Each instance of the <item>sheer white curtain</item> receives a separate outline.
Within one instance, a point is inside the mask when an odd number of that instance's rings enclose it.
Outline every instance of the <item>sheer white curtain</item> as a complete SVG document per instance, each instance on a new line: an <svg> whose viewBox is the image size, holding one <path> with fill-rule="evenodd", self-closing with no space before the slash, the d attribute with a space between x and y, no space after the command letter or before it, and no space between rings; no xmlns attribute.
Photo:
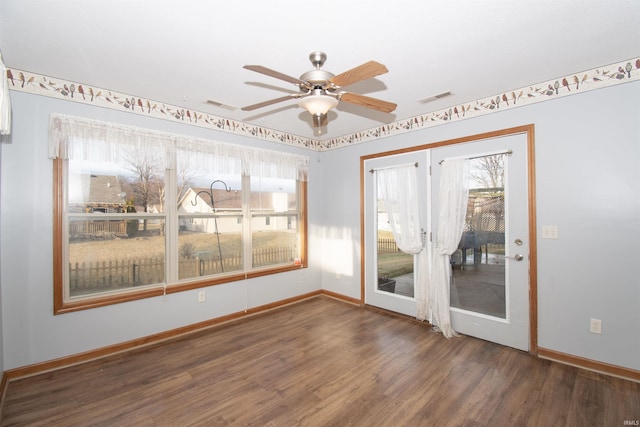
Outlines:
<svg viewBox="0 0 640 427"><path fill-rule="evenodd" d="M421 236L417 194L416 166L409 165L377 170L377 180L381 198L387 211L390 226L399 249L404 252L414 254L420 252L423 248Z"/></svg>
<svg viewBox="0 0 640 427"><path fill-rule="evenodd" d="M9 90L6 68L0 53L0 77L2 81L0 85L0 136L9 135L11 132L11 110ZM3 143L9 139L2 138Z"/></svg>
<svg viewBox="0 0 640 427"><path fill-rule="evenodd" d="M432 312L432 324L441 330L444 336L451 337L457 335L451 326L450 315L450 283L451 277L450 256L458 247L463 231L468 199L468 185L469 161L465 159L456 159L454 160L446 160L442 165L440 183L438 209L438 226L433 254L429 295Z"/></svg>
<svg viewBox="0 0 640 427"><path fill-rule="evenodd" d="M417 302L418 319L422 312L422 320L427 319L427 291L428 263L427 252L424 248L420 224L416 170L415 164L383 169L376 171L380 197L385 205L391 229L399 249L406 253L417 255L417 265L414 274L414 297Z"/></svg>

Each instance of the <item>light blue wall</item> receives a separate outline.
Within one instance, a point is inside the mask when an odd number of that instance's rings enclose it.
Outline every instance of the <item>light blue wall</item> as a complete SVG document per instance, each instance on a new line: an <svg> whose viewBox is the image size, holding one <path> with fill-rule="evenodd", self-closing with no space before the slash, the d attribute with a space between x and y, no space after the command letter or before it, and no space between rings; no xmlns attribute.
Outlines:
<svg viewBox="0 0 640 427"><path fill-rule="evenodd" d="M315 152L156 119L12 91L13 123L13 144L2 146L1 186L1 272L0 278L2 298L4 357L3 370L25 366L119 343L293 297L320 289L320 272L318 263L312 263L309 268L206 288L206 303L198 303L197 290L189 291L83 311L52 316L52 162L48 159L47 142L49 114L55 112L204 138L305 154L310 156L309 185L309 232L314 235L320 222L321 172L317 161L319 154ZM321 258L312 244L310 251L310 259Z"/></svg>
<svg viewBox="0 0 640 427"><path fill-rule="evenodd" d="M559 240L538 240L539 347L633 369L640 369L640 285L640 263L636 260L640 231L640 88L640 81L580 94L322 153L317 153L194 127L12 91L14 119L13 145L2 146L0 278L4 371L134 339L323 288L354 298L360 298L360 193L359 158L363 155L451 139L531 123L536 125L537 225L558 225ZM52 315L52 265L51 164L46 152L48 115L52 112L75 115L223 141L305 153L310 156L309 201L310 268L303 270L207 288L207 302L199 305L195 290L176 294L57 316ZM588 325L591 316L603 320L603 335L589 334Z"/></svg>
<svg viewBox="0 0 640 427"><path fill-rule="evenodd" d="M360 200L359 157L364 155L447 140L531 123L535 125L537 191L539 347L637 370L640 364L640 201L640 81L549 101L327 152L321 158L323 170L324 236L327 247L341 250L342 269L352 273L339 275L330 254L322 266L322 288L356 298L360 298ZM541 225L558 225L559 240L540 239ZM602 319L603 331L600 336L589 333L589 321L592 317Z"/></svg>

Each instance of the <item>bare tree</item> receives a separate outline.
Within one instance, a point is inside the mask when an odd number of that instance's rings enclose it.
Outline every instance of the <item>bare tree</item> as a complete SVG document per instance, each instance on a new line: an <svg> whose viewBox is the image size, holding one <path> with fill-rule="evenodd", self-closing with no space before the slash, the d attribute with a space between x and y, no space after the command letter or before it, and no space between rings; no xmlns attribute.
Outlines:
<svg viewBox="0 0 640 427"><path fill-rule="evenodd" d="M177 203L179 203L182 197L192 185L193 173L187 170L179 170L177 178ZM157 196L159 208L159 212L164 212L165 198L165 189L164 185L158 185L156 188L157 192Z"/></svg>
<svg viewBox="0 0 640 427"><path fill-rule="evenodd" d="M497 155L485 156L475 159L477 167L472 169L470 173L471 177L483 188L496 189L500 189L504 187L504 155L501 154Z"/></svg>
<svg viewBox="0 0 640 427"><path fill-rule="evenodd" d="M121 187L129 196L135 200L135 205L140 206L143 212L149 212L151 206L155 206L158 212L164 212L166 200L166 192L164 178L164 164L161 156L151 150L134 149L126 155L126 168L133 173L131 177L119 177ZM193 173L186 169L182 169L178 171L177 184L177 201L181 198L191 185L193 178ZM143 230L147 231L147 220L143 220ZM160 233L164 235L164 223L161 223L160 229Z"/></svg>
<svg viewBox="0 0 640 427"><path fill-rule="evenodd" d="M178 173L177 182L178 180L177 191L177 198L178 204L181 199L185 194L189 188L193 185L193 181L196 175L193 172L186 169L180 169Z"/></svg>
<svg viewBox="0 0 640 427"><path fill-rule="evenodd" d="M474 212L475 220L474 228L479 231L487 226L498 232L501 231L504 221L504 154L498 154L496 155L485 156L474 159L472 168L470 172L471 177L482 191L476 195Z"/></svg>
<svg viewBox="0 0 640 427"><path fill-rule="evenodd" d="M143 212L149 212L149 207L154 204L160 204L159 194L164 191L163 168L159 157L151 152L144 152L138 150L127 157L127 168L133 173L135 178L131 181L130 186L132 194L137 203L143 208ZM147 219L143 224L143 229L147 231Z"/></svg>

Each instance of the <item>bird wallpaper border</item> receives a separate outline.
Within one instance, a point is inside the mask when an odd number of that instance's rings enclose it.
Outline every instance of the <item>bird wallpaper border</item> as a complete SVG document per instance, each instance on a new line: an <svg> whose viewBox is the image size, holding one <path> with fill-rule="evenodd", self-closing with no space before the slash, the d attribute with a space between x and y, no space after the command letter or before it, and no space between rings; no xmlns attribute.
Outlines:
<svg viewBox="0 0 640 427"><path fill-rule="evenodd" d="M68 81L15 69L7 68L6 76L10 90L23 92L81 103L184 123L192 125L317 151L324 151L336 149L380 138L418 130L451 122L506 110L614 85L640 80L640 58L636 58L520 88L477 100L408 118L339 137L326 140L307 138L206 113L187 109L153 100L138 97L88 85L84 83Z"/></svg>

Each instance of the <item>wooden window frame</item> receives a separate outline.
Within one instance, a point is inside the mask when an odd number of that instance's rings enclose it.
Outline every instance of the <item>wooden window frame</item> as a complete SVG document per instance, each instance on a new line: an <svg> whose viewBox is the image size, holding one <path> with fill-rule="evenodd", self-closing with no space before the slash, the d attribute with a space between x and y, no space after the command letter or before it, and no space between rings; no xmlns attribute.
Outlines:
<svg viewBox="0 0 640 427"><path fill-rule="evenodd" d="M74 298L65 298L64 259L64 251L69 249L66 244L69 235L65 235L66 207L66 175L67 161L62 159L53 159L53 295L54 315L111 305L124 302L159 296L248 279L306 268L308 264L307 231L307 181L298 181L297 189L299 222L298 238L301 257L290 264L284 264L235 272L231 274L210 276L202 279L162 284L134 290ZM177 212L168 214L178 216Z"/></svg>

